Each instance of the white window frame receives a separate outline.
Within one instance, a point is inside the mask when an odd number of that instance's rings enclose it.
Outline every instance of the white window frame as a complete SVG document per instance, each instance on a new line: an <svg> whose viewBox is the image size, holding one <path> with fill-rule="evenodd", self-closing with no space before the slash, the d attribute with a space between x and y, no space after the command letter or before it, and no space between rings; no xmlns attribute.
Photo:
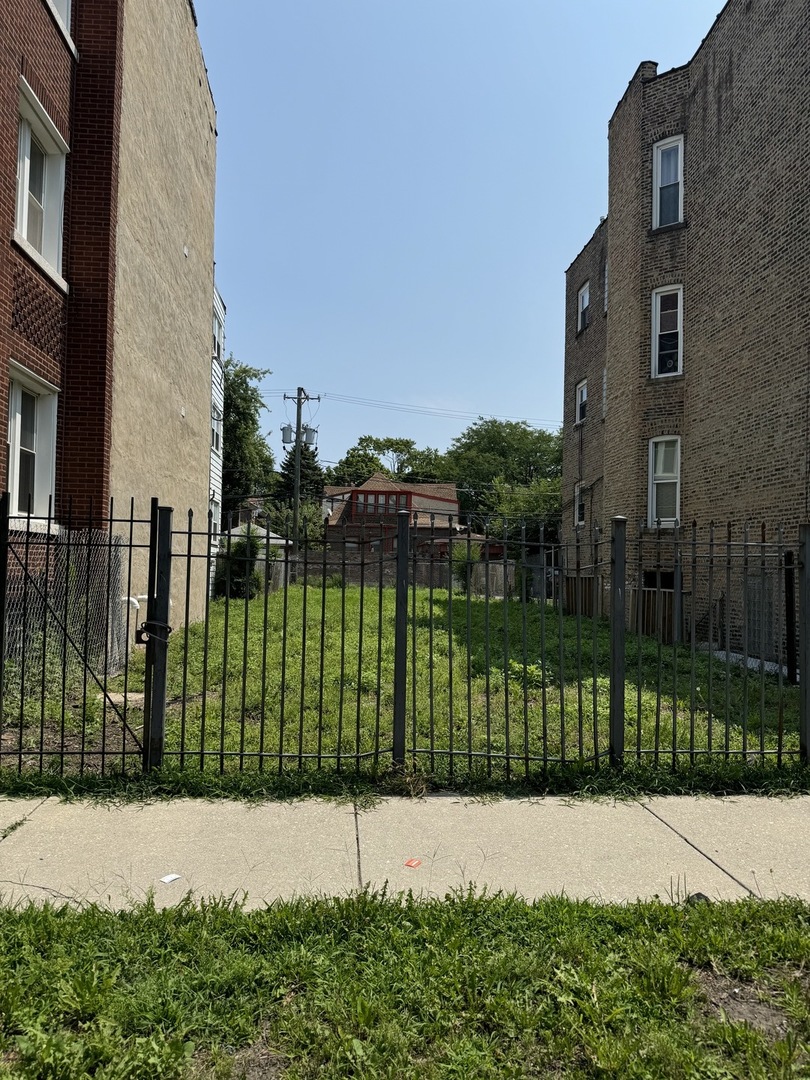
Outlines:
<svg viewBox="0 0 810 1080"><path fill-rule="evenodd" d="M52 278L63 291L67 292L67 284L62 276L62 239L66 156L70 149L25 78L19 77L19 94L18 161L14 239L17 245ZM31 144L32 135L46 155L44 180L42 249L37 248L27 238L29 208L28 203Z"/></svg>
<svg viewBox="0 0 810 1080"><path fill-rule="evenodd" d="M660 518L660 524L662 528L673 528L680 519L681 469L681 437L677 435L663 435L650 440L649 445L648 472L648 524L650 528L655 528L659 523L656 514L656 501L655 487L660 484L676 482L676 516L672 518ZM656 477L654 473L655 463L655 448L658 443L674 442L676 446L675 474L667 474Z"/></svg>
<svg viewBox="0 0 810 1080"><path fill-rule="evenodd" d="M47 6L51 13L70 50L77 59L78 53L70 33L71 0L44 0L45 5Z"/></svg>
<svg viewBox="0 0 810 1080"><path fill-rule="evenodd" d="M669 378L683 373L683 286L679 284L674 284L655 289L652 294L652 303L651 378ZM677 367L673 372L659 372L659 344L661 305L662 296L676 294L678 298L677 324L678 342Z"/></svg>
<svg viewBox="0 0 810 1080"><path fill-rule="evenodd" d="M575 427L585 422L587 414L587 378L577 383L575 390Z"/></svg>
<svg viewBox="0 0 810 1080"><path fill-rule="evenodd" d="M219 545L220 531L221 505L218 499L211 499L209 503L209 508L212 514L211 523L211 543L215 546Z"/></svg>
<svg viewBox="0 0 810 1080"><path fill-rule="evenodd" d="M574 486L573 524L575 528L584 526L585 522L585 507L584 500L580 498L583 485L582 482L576 482ZM579 512L581 506L582 508L582 516L580 517Z"/></svg>
<svg viewBox="0 0 810 1080"><path fill-rule="evenodd" d="M30 371L13 362L10 364L9 381L8 472L8 484L12 517L27 519L27 513L18 508L19 496L20 415L21 394L23 390L37 397L34 487L34 498L31 510L32 527L43 526L47 521L50 507L52 516L55 491L58 388L33 375Z"/></svg>
<svg viewBox="0 0 810 1080"><path fill-rule="evenodd" d="M589 324L589 281L586 281L578 291L577 296L577 333L582 332Z"/></svg>
<svg viewBox="0 0 810 1080"><path fill-rule="evenodd" d="M215 405L212 406L211 427L211 450L218 457L222 455L222 444L223 420L222 411Z"/></svg>
<svg viewBox="0 0 810 1080"><path fill-rule="evenodd" d="M683 180L684 158L684 140L682 134L653 144L653 164L652 225L653 229L681 223L683 219L684 185ZM661 160L663 152L674 147L678 147L678 197L678 216L676 222L667 222L662 225L660 219Z"/></svg>

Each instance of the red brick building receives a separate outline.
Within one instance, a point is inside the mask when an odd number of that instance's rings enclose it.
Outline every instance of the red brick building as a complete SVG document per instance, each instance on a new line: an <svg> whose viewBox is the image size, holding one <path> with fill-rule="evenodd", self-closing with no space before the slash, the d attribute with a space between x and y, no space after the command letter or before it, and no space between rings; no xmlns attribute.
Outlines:
<svg viewBox="0 0 810 1080"><path fill-rule="evenodd" d="M214 107L199 46L192 0L14 0L0 5L0 415L9 417L7 451L0 462L0 484L11 492L13 512L64 520L70 503L74 521L86 520L91 504L103 514L112 494L126 506L133 495L143 512L150 496L207 512L211 418L211 300L213 293L213 210L216 136Z"/></svg>
<svg viewBox="0 0 810 1080"><path fill-rule="evenodd" d="M639 523L671 529L675 522L765 522L770 531L780 522L792 542L799 522L810 519L810 308L804 291L810 265L810 215L804 178L810 170L810 22L806 0L729 0L691 61L661 74L653 61L641 62L610 121L608 214L567 271L563 467L563 537L590 536L593 525L608 529L612 515L626 515L633 535Z"/></svg>
<svg viewBox="0 0 810 1080"><path fill-rule="evenodd" d="M326 518L326 542L358 543L362 538L375 543L383 537L383 550L394 550L398 512L407 511L412 519L418 544L420 538L437 541L455 534L458 528L459 504L454 483L403 483L377 473L361 485L354 487L326 487L324 494L324 510Z"/></svg>

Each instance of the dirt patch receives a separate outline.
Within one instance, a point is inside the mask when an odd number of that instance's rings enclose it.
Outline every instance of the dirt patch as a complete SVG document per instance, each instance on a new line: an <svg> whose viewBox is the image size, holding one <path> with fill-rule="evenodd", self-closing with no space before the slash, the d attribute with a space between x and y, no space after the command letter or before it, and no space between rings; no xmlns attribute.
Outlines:
<svg viewBox="0 0 810 1080"><path fill-rule="evenodd" d="M235 1053L226 1064L231 1067L227 1074L231 1080L278 1080L286 1075L288 1060L268 1045L266 1039L263 1035L257 1042ZM213 1068L210 1058L205 1054L198 1058L198 1067L192 1074L199 1080L207 1080L215 1075L222 1075L221 1062L219 1071Z"/></svg>
<svg viewBox="0 0 810 1080"><path fill-rule="evenodd" d="M772 1040L784 1038L789 1030L789 1022L785 1013L779 1005L774 991L707 971L697 971L697 979L707 999L708 1011L716 1017L722 1011L731 1022L748 1024Z"/></svg>

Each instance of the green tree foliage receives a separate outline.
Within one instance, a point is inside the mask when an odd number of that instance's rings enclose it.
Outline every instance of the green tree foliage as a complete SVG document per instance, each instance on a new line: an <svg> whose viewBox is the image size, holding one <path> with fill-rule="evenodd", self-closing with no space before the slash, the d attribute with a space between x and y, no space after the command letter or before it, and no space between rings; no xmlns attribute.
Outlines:
<svg viewBox="0 0 810 1080"><path fill-rule="evenodd" d="M257 384L269 371L238 363L231 354L225 362L225 373L223 423L223 493L222 508L224 520L230 511L238 509L248 496L266 493L272 489L274 477L274 461L272 453L260 431L260 415L264 405Z"/></svg>
<svg viewBox="0 0 810 1080"><path fill-rule="evenodd" d="M322 539L324 534L324 514L322 501L301 502L299 517L300 542L303 547L305 530L307 543L311 544ZM270 530L278 535L288 539L292 537L292 501L280 502L271 499L264 505L265 520Z"/></svg>
<svg viewBox="0 0 810 1080"><path fill-rule="evenodd" d="M300 502L321 502L325 481L323 470L318 459L317 449L302 442L300 464ZM294 497L295 471L295 446L290 446L287 451L276 481L275 489L273 493L275 501L282 504L291 504Z"/></svg>
<svg viewBox="0 0 810 1080"><path fill-rule="evenodd" d="M513 512L516 500L533 518L550 514L559 506L562 435L533 427L525 422L480 418L453 441L445 457L446 475L458 484L461 510L478 524L484 516Z"/></svg>
<svg viewBox="0 0 810 1080"><path fill-rule="evenodd" d="M337 464L325 470L325 479L327 484L338 486L359 486L377 472L390 475L389 471L376 453L359 443L347 451Z"/></svg>
<svg viewBox="0 0 810 1080"><path fill-rule="evenodd" d="M217 556L214 581L214 597L222 597L228 595L233 598L255 598L259 593L261 586L261 579L256 567L256 562L259 552L259 539L253 532L231 542L229 550L226 544Z"/></svg>
<svg viewBox="0 0 810 1080"><path fill-rule="evenodd" d="M399 437L379 437L364 435L331 470L327 470L327 483L336 485L359 486L377 472L404 482L430 482L446 479L444 456L432 448L420 449L413 440Z"/></svg>

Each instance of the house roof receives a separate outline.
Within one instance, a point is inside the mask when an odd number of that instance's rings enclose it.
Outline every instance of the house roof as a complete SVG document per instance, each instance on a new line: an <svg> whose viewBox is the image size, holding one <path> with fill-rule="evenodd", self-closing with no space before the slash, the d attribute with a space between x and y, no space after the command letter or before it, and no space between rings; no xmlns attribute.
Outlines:
<svg viewBox="0 0 810 1080"><path fill-rule="evenodd" d="M324 491L324 501L332 501L331 512L327 522L328 526L339 525L349 514L350 496L354 491L376 492L411 493L411 509L416 511L454 513L458 513L457 487L455 483L413 483L396 480L377 472L362 484L353 486L325 486Z"/></svg>

